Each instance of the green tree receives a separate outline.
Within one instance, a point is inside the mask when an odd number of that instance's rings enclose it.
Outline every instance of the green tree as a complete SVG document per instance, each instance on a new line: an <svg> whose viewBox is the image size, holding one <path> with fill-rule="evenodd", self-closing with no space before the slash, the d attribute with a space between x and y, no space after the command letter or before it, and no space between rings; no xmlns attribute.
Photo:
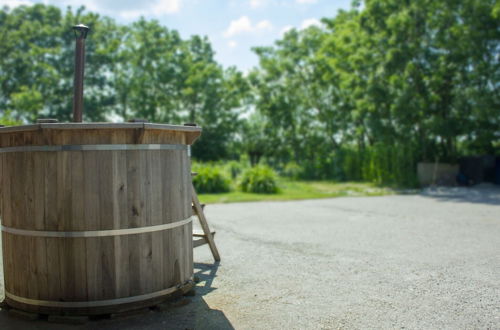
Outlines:
<svg viewBox="0 0 500 330"><path fill-rule="evenodd" d="M179 109L183 109L188 116L183 119L188 122L194 122L203 127L203 134L193 149L193 155L201 160L213 160L228 157L231 141L235 139L241 124L240 115L245 111L247 103L245 101L248 96L249 87L246 80L241 73L233 67L224 70L214 59L214 53L207 38L195 36L186 42L187 53L183 60L180 86Z"/></svg>
<svg viewBox="0 0 500 330"><path fill-rule="evenodd" d="M63 13L55 7L38 4L31 6L20 6L12 10L5 7L0 13L0 109L9 110L12 117L23 122L32 122L41 117L54 117L62 121L70 120L72 104L74 57L74 36L70 26L81 22L89 25L91 29L86 42L86 59L84 103L84 120L95 121L141 118L154 122L167 122L177 124L195 122L204 127L204 134L193 149L194 156L204 160L214 160L226 157L241 125L240 116L248 104L248 85L244 76L234 68L224 68L215 61L213 51L207 37L194 36L184 41L177 31L168 29L154 20L141 19L127 26L119 25L109 18L87 11L83 7L74 11L70 8Z"/></svg>
<svg viewBox="0 0 500 330"><path fill-rule="evenodd" d="M366 0L362 8L356 1L352 10L339 12L335 18L323 19L324 26L289 32L272 47L255 48L261 63L250 78L256 94L256 108L272 123L269 144L277 146L281 151L273 155L282 162L292 158L314 176L332 175L345 178L372 178L376 181L412 181L412 177L404 178L399 174L406 172L413 176L415 163L422 160L454 161L460 154L480 152L494 153L498 147L500 116L498 109L499 65L499 27L497 2L473 0L459 1L430 1L416 2L391 0ZM402 155L398 150L403 150L412 154ZM404 159L411 159L414 165L409 165ZM359 167L354 172L348 167ZM377 170L367 170L376 165Z"/></svg>
<svg viewBox="0 0 500 330"><path fill-rule="evenodd" d="M11 109L14 117L24 121L33 121L37 118L45 116L68 120L71 116L74 56L74 36L70 26L83 21L91 27L90 35L86 43L86 51L87 63L85 75L85 118L89 120L103 120L114 97L107 78L109 74L112 56L118 44L115 33L116 24L108 18L100 18L97 14L85 12L83 7L74 12L70 9L63 15L57 7L38 4L31 6L19 6L12 10L5 7L0 12L0 82L0 107ZM18 108L26 104L28 95L21 96L29 90L35 95L42 95L42 102L36 103L37 109ZM13 105L19 107L12 109Z"/></svg>

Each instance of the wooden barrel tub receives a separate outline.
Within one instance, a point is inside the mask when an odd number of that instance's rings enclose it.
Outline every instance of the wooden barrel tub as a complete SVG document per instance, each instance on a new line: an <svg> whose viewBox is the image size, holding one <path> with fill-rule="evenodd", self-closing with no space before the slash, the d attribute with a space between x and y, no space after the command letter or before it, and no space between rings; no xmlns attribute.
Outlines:
<svg viewBox="0 0 500 330"><path fill-rule="evenodd" d="M86 315L112 313L153 305L190 285L193 273L191 206L191 181L188 148L201 133L201 128L196 127L138 123L111 124L105 123L52 123L0 128L0 182L3 259L6 304L18 309L45 314Z"/></svg>

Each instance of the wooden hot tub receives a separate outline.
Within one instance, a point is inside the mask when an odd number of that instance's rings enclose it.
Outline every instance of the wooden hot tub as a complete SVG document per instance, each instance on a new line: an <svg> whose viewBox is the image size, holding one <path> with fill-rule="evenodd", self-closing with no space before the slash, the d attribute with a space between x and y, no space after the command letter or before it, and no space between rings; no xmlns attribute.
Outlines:
<svg viewBox="0 0 500 330"><path fill-rule="evenodd" d="M107 123L52 123L0 128L0 184L3 255L6 303L18 309L38 313L79 315L111 313L151 305L178 291L191 280L193 275L191 205L191 181L188 148L201 133L201 128L196 127L138 123L111 124Z"/></svg>

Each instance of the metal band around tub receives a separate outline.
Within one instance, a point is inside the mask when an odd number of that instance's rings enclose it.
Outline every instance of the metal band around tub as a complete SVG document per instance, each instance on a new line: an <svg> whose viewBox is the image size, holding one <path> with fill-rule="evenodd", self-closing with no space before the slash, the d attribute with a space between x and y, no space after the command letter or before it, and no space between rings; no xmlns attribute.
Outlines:
<svg viewBox="0 0 500 330"><path fill-rule="evenodd" d="M47 152L70 151L106 151L139 150L188 150L188 146L181 144L94 144L90 145L56 145L34 146L21 146L0 148L0 153L21 152Z"/></svg>
<svg viewBox="0 0 500 330"><path fill-rule="evenodd" d="M32 305L50 307L63 307L74 308L97 307L120 304L131 303L151 299L172 293L179 289L179 287L172 287L163 290L147 294L129 297L105 300L68 302L58 301L39 300L20 297L5 291L5 296L17 302Z"/></svg>
<svg viewBox="0 0 500 330"><path fill-rule="evenodd" d="M3 232L6 232L11 234L23 236L44 237L69 238L80 238L99 237L114 236L138 234L160 231L182 226L192 222L192 217L179 221L171 223L144 227L108 230L82 231L43 231L19 229L9 227L2 225L1 228Z"/></svg>

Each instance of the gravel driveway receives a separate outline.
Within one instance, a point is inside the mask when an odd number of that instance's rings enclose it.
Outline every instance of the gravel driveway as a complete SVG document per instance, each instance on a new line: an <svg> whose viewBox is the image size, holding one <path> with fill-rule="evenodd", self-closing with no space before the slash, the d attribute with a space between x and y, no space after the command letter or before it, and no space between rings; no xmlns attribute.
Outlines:
<svg viewBox="0 0 500 330"><path fill-rule="evenodd" d="M145 315L118 320L93 321L82 328L136 329L375 329L500 329L500 188L428 190L421 194L378 197L359 197L287 202L268 202L210 205L205 209L211 225L217 232L216 239L222 258L220 265L213 265L207 245L195 249L195 270L200 278L197 294L188 305L163 312L152 312ZM0 329L24 329L29 328L52 329L65 328L39 321L30 323L13 319L0 312Z"/></svg>

